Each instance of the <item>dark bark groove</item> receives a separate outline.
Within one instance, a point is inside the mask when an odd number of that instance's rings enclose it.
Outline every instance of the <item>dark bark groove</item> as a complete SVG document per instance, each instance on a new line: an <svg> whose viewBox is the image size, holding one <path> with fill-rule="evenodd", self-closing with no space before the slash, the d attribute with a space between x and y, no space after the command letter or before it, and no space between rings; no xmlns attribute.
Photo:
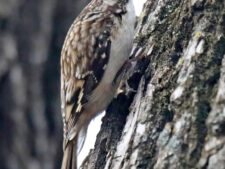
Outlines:
<svg viewBox="0 0 225 169"><path fill-rule="evenodd" d="M128 116L121 136L119 140L116 144L116 149L109 149L106 156L106 165L95 161L99 168L125 169L130 168L150 169L169 168L211 168L217 166L216 168L225 168L224 157L224 109L224 66L225 48L224 39L225 27L224 23L225 3L219 0L213 1L202 0L188 1L189 2L180 0L176 1L169 0L155 1L148 0L146 3L142 14L138 23L134 47L137 48L145 48L145 53L146 57L149 62L147 69L142 75L140 84L130 107L130 112ZM99 134L96 144L101 144L102 137ZM86 162L84 168L91 168L92 164ZM93 151L98 152L98 146ZM89 161L93 158L90 154ZM101 132L105 132L103 127Z"/></svg>

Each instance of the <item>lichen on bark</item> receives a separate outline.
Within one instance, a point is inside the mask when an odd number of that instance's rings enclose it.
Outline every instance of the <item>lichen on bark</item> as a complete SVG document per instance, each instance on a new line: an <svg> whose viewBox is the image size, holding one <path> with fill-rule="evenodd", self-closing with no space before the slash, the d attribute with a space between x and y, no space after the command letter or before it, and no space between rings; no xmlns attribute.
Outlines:
<svg viewBox="0 0 225 169"><path fill-rule="evenodd" d="M225 2L221 0L197 0L187 1L179 0L175 1L171 0L148 0L145 4L137 25L137 32L134 43L135 48L145 48L145 60L137 64L137 66L147 62L146 70L145 68L139 76L139 81L132 82L139 85L133 98L128 95L126 98L132 100L127 118L122 131L117 142L113 142L113 149L105 149L104 157L105 161L103 165L98 165L98 168L112 169L122 169L133 168L148 169L153 168L157 169L206 168L225 168L224 151L224 135L225 113L224 94L225 90L224 77L225 41ZM100 145L103 139L100 134L96 145ZM109 109L111 113L115 109L112 105ZM87 167L91 165L86 161L85 166ZM94 152L98 152L98 147L96 147ZM91 154L87 161L93 158ZM94 164L99 164L97 159ZM104 124L101 132L104 132Z"/></svg>

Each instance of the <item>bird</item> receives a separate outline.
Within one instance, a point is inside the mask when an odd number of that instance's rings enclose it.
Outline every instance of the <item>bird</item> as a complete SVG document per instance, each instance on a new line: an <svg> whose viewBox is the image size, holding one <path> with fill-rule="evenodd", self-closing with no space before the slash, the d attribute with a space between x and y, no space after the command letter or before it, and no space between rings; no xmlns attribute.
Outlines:
<svg viewBox="0 0 225 169"><path fill-rule="evenodd" d="M134 26L136 17L132 0L92 0L81 12L71 25L67 34L62 48L60 61L61 69L61 108L63 123L63 156L61 169L77 169L77 157L83 146L90 121L98 115L101 111L105 110L115 96L121 79L123 66L128 59L132 48L134 34L135 32Z"/></svg>

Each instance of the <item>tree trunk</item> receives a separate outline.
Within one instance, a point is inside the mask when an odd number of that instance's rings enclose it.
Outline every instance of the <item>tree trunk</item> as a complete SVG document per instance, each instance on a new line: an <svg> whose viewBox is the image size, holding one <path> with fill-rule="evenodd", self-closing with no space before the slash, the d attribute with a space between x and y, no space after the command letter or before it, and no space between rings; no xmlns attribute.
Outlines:
<svg viewBox="0 0 225 169"><path fill-rule="evenodd" d="M171 169L208 168L225 169L225 0L193 0L189 1L181 0L148 0L145 4L143 12L139 18L135 40L134 48L141 48L145 50L144 55L145 57L138 62L133 73L128 80L128 85L137 91L126 90L117 97L108 108L106 115L103 119L103 123L95 145L95 149L91 151L89 155L83 163L82 168L87 169L152 169Z"/></svg>
<svg viewBox="0 0 225 169"><path fill-rule="evenodd" d="M134 49L144 49L144 57L139 61L128 79L128 84L135 92L126 88L109 106L96 142L95 149L91 151L83 164L84 169L130 169L193 168L208 168L225 169L225 49L225 0L193 0L189 1L179 0L148 0L138 21ZM0 151L0 169L51 169L60 168L62 155L62 127L59 98L59 60L61 47L67 31L73 20L88 0L42 0L38 1L20 0L0 0L0 7ZM138 55L139 50L135 50L134 54Z"/></svg>

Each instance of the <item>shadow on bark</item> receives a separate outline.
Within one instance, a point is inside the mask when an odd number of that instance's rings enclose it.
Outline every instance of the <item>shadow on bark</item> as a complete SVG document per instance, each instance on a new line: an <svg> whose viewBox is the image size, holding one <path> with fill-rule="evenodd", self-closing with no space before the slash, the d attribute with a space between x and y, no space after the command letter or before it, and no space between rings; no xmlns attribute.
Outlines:
<svg viewBox="0 0 225 169"><path fill-rule="evenodd" d="M83 165L85 169L91 168L120 169L135 168L144 169L148 169L152 168L156 169L207 168L225 168L224 152L224 126L225 118L224 114L225 106L224 102L225 98L224 72L225 42L225 3L220 0L211 1L207 0L185 1L181 0L175 1L171 0L155 1L148 0L145 4L143 12L138 22L137 31L134 48L145 48L145 52L146 62L149 62L146 69L140 76L139 80L131 82L131 84L138 84L137 92L130 99L129 95L116 105L112 104L109 110L109 114L115 116L109 119L113 119L118 116L117 111L110 112L117 109L117 105L123 106L124 100L132 100L129 108L129 112L124 123L122 132L116 136L120 137L115 140L110 141L110 132L108 138L101 134L98 135L95 148L87 158ZM103 123L100 133L108 133L107 123ZM102 148L101 144L105 153L101 153Z"/></svg>

